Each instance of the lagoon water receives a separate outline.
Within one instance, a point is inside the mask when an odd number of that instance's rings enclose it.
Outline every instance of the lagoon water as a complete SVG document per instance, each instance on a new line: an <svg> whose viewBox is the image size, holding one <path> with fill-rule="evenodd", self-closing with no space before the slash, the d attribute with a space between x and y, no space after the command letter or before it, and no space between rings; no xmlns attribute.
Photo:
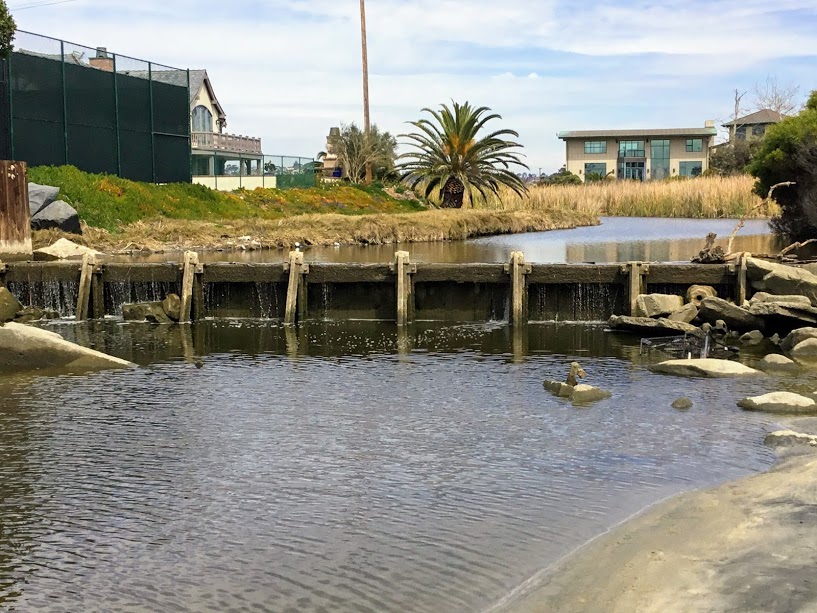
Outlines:
<svg viewBox="0 0 817 613"><path fill-rule="evenodd" d="M761 442L774 419L737 409L735 402L745 396L793 386L815 388L813 380L691 380L662 377L646 370L662 354L639 355L639 338L608 333L601 325L538 323L513 333L504 322L460 325L419 322L400 334L390 322L308 322L295 329L270 320L222 320L172 327L107 321L78 324L64 321L47 325L67 338L139 363L139 369L83 375L0 375L0 609L12 611L75 611L466 612L487 610L573 549L639 510L674 493L721 482L766 468L775 457ZM522 249L530 261L609 261L636 259L687 259L708 230L729 235L733 221L692 223L626 220L606 220L602 226L571 231L489 238L457 244L409 246L415 261L504 261L512 250ZM612 390L614 397L585 408L544 392L543 379L564 377L572 360L581 362L591 384ZM396 246L309 251L308 259L388 261ZM756 253L775 247L758 223L750 222L741 234ZM696 402L690 411L678 412L669 406L681 394Z"/></svg>

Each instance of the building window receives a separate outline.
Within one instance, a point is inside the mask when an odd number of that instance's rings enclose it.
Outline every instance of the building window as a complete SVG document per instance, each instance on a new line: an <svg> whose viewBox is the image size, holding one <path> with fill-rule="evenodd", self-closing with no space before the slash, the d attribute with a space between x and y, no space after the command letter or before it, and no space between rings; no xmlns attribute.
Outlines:
<svg viewBox="0 0 817 613"><path fill-rule="evenodd" d="M192 117L192 132L205 132L212 133L213 131L212 113L205 107L201 105L194 107Z"/></svg>
<svg viewBox="0 0 817 613"><path fill-rule="evenodd" d="M699 138L697 139L686 139L686 152L702 152L703 148L703 140Z"/></svg>
<svg viewBox="0 0 817 613"><path fill-rule="evenodd" d="M742 127L737 128L735 132L735 136L737 140L745 140L746 138L746 127L744 126L740 126Z"/></svg>
<svg viewBox="0 0 817 613"><path fill-rule="evenodd" d="M681 161L680 164L679 175L685 177L697 177L701 176L702 172L703 162L701 161Z"/></svg>
<svg viewBox="0 0 817 613"><path fill-rule="evenodd" d="M605 178L607 173L607 163L584 163L584 169L585 181L601 180Z"/></svg>
<svg viewBox="0 0 817 613"><path fill-rule="evenodd" d="M645 162L619 162L619 179L626 179L640 181L644 181L645 177Z"/></svg>
<svg viewBox="0 0 817 613"><path fill-rule="evenodd" d="M669 177L670 173L670 142L667 138L660 140L650 140L650 147L651 169L651 180L660 180Z"/></svg>
<svg viewBox="0 0 817 613"><path fill-rule="evenodd" d="M754 125L752 128L752 135L756 137L762 137L765 133L766 129L766 125L764 124L757 124L759 125Z"/></svg>
<svg viewBox="0 0 817 613"><path fill-rule="evenodd" d="M607 152L607 141L584 141L584 154L603 154Z"/></svg>
<svg viewBox="0 0 817 613"><path fill-rule="evenodd" d="M619 157L623 158L626 157L645 157L645 141L620 141L619 146Z"/></svg>

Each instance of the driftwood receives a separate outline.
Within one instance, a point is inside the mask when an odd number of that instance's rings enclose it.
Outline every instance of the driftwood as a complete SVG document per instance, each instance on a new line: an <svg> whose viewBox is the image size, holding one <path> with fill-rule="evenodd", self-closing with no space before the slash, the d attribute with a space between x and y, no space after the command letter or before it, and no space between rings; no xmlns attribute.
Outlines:
<svg viewBox="0 0 817 613"><path fill-rule="evenodd" d="M746 213L742 216L733 230L728 241L726 252L727 255L732 254L732 246L738 232L744 227L747 216L760 208L769 204L772 200L774 190L780 187L784 187L796 185L796 182L791 181L787 181L772 185L769 190L766 198L754 206Z"/></svg>
<svg viewBox="0 0 817 613"><path fill-rule="evenodd" d="M725 255L722 248L714 244L717 234L709 232L706 237L706 242L704 247L697 256L693 257L692 262L706 264L721 263L725 260Z"/></svg>

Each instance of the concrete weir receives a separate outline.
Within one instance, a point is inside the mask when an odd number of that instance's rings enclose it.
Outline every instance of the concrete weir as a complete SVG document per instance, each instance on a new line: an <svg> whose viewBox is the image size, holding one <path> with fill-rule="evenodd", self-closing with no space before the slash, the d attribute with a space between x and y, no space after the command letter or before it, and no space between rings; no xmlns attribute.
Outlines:
<svg viewBox="0 0 817 613"><path fill-rule="evenodd" d="M729 264L703 265L676 263L548 264L527 263L522 252L514 252L508 263L410 263L408 252L399 251L391 264L305 263L303 252L295 251L282 263L199 262L197 254L187 251L181 263L101 263L89 257L80 262L0 262L0 280L22 303L59 310L62 315L75 315L80 319L120 314L122 303L162 299L169 292L178 293L182 300L182 322L210 317L259 317L279 319L291 324L308 319L374 319L395 321L400 327L416 320L467 321L508 321L515 326L530 321L602 321L614 314L633 314L638 293L664 293L684 295L690 284L713 285L721 297L733 299L745 294L744 260Z"/></svg>

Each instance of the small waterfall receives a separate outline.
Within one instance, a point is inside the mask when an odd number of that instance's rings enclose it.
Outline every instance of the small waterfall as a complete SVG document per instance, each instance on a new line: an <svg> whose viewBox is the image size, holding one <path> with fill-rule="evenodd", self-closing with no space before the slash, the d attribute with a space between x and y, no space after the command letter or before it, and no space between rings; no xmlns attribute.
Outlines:
<svg viewBox="0 0 817 613"><path fill-rule="evenodd" d="M119 282L110 282L105 284L104 296L106 313L113 315L122 316L122 305L126 303L159 301L169 294L174 293L178 294L180 290L178 282L131 282L127 280Z"/></svg>
<svg viewBox="0 0 817 613"><path fill-rule="evenodd" d="M77 281L61 281L53 280L46 281L8 282L8 289L23 305L34 306L57 312L62 317L70 317L75 315L79 286Z"/></svg>
<svg viewBox="0 0 817 613"><path fill-rule="evenodd" d="M332 295L330 284L324 283L322 287L323 306L324 320L330 320L329 312L331 311Z"/></svg>
<svg viewBox="0 0 817 613"><path fill-rule="evenodd" d="M255 282L255 291L260 312L260 317L264 319L272 319L280 317L279 300L278 292L279 284Z"/></svg>
<svg viewBox="0 0 817 613"><path fill-rule="evenodd" d="M536 321L605 321L611 314L624 312L624 290L621 286L595 283L579 283L581 284L558 285L540 284L530 300L530 319Z"/></svg>

